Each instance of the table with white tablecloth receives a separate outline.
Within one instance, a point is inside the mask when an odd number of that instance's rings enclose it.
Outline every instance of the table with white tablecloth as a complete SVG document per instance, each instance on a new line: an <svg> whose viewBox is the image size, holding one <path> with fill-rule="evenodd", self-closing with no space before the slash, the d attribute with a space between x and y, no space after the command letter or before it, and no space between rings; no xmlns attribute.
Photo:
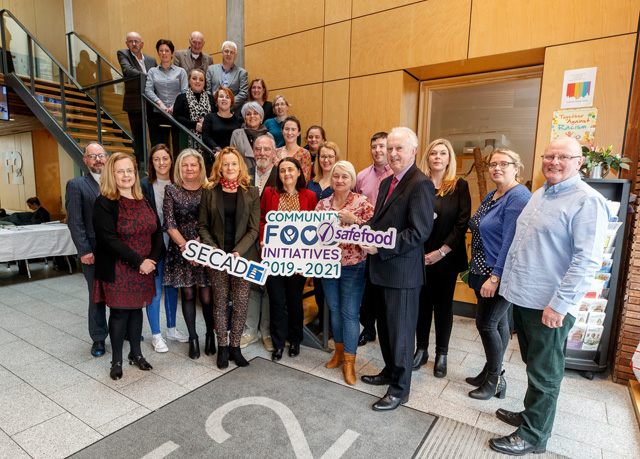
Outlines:
<svg viewBox="0 0 640 459"><path fill-rule="evenodd" d="M26 260L36 258L75 255L77 251L71 237L71 234L66 224L44 224L38 225L3 227L0 231L0 262L5 262L17 260Z"/></svg>

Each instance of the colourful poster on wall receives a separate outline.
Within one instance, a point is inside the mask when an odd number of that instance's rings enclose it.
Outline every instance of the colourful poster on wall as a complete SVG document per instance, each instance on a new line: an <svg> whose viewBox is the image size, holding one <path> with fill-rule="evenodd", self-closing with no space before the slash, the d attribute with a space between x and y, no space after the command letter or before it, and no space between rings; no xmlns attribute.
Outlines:
<svg viewBox="0 0 640 459"><path fill-rule="evenodd" d="M583 108L577 109L558 110L554 111L551 132L551 140L564 136L576 138L581 145L590 146L594 146L594 136L596 124L597 112L597 108Z"/></svg>
<svg viewBox="0 0 640 459"><path fill-rule="evenodd" d="M564 77L562 98L561 103L561 109L589 107L593 107L593 97L594 95L597 66L591 68L577 69L565 71Z"/></svg>

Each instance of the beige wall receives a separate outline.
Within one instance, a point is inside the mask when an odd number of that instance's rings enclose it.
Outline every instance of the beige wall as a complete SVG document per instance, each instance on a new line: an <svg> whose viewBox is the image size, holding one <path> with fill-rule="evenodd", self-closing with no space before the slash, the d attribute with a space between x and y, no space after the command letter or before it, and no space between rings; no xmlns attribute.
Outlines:
<svg viewBox="0 0 640 459"><path fill-rule="evenodd" d="M33 149L31 132L20 134L0 137L0 160L3 152L15 151L20 152L22 159L22 171L24 183L20 185L12 184L7 184L5 180L6 169L4 163L0 164L0 171L3 175L0 179L0 185L1 207L6 209L28 211L26 201L29 197L36 196L36 183L34 171Z"/></svg>

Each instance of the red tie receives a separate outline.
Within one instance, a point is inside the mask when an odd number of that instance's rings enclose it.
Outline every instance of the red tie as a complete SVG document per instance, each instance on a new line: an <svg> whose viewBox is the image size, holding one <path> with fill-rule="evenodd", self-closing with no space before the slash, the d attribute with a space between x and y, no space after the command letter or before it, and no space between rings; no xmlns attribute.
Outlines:
<svg viewBox="0 0 640 459"><path fill-rule="evenodd" d="M385 200L385 204L389 197L392 193L398 181L397 177L394 176L394 177L390 186L390 187L389 191Z"/></svg>

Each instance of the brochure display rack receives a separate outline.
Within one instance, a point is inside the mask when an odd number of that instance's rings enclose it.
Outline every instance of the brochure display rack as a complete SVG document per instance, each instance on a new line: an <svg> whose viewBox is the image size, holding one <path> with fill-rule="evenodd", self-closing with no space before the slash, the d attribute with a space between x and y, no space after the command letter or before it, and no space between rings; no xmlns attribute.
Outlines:
<svg viewBox="0 0 640 459"><path fill-rule="evenodd" d="M623 238L624 238L631 181L619 179L588 179L584 181L598 191L607 199L611 217L607 239L604 249L604 258L602 267L593 280L592 287L581 303L574 326L569 333L565 350L565 367L569 369L585 371L585 377L592 380L594 372L604 372L608 366L608 357L614 319L617 315L616 304L617 288L621 265Z"/></svg>

